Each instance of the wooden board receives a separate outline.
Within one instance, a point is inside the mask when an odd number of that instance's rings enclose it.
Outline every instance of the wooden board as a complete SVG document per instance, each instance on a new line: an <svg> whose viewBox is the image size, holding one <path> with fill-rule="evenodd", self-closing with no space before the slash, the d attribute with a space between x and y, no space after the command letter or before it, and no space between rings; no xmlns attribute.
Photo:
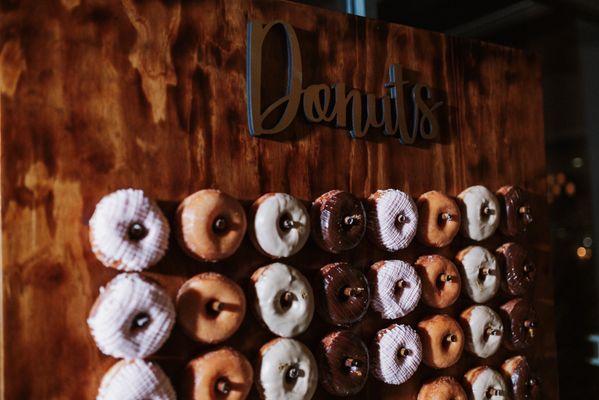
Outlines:
<svg viewBox="0 0 599 400"><path fill-rule="evenodd" d="M434 188L455 195L468 186L481 183L494 190L504 184L519 183L534 193L537 218L527 244L537 254L540 274L535 296L543 327L537 345L527 353L543 378L545 399L557 399L552 287L545 208L545 162L539 64L535 57L519 51L286 2L262 0L144 1L28 1L3 3L0 24L1 159L3 311L2 374L5 399L94 399L100 378L114 361L100 354L91 339L85 320L99 289L116 274L96 261L88 242L88 221L99 198L118 188L137 187L157 199L170 220L179 201L200 188L217 187L249 204L262 193L281 190L308 201L333 188L348 190L363 198L379 188L397 187L415 196ZM390 63L402 63L413 79L432 85L445 102L440 141L404 146L398 140L377 135L352 140L345 131L328 126L309 124L300 116L284 134L271 139L253 138L248 134L245 95L246 27L249 20L269 21L281 18L296 28L302 51L304 84L344 82L349 86L382 95ZM215 269L246 285L250 272L267 262L247 240L232 258L212 266L185 257L174 240L166 257L148 273L174 295L182 282L198 272ZM288 262L309 273L332 260L348 260L364 269L375 260L398 257L410 261L430 250L416 244L398 254L379 253L365 243L347 254L335 256L319 251L311 241L303 251ZM186 361L209 348L192 343L177 329L156 358L175 382ZM439 374L422 366L413 379L397 388L370 379L360 399L412 399L423 379ZM258 348L272 336L248 314L240 331L229 342L255 361ZM354 328L369 343L376 330L388 324L372 314ZM298 338L312 346L332 328L316 317L310 329ZM264 76L283 77L281 55L275 44ZM459 364L443 372L458 377L479 361L465 355ZM413 323L432 311L421 307L401 322ZM461 238L440 253L450 256L468 243ZM497 367L509 354L503 350L488 363ZM455 315L469 303L462 299L448 311ZM505 240L496 236L484 244L491 249ZM328 398L319 388L316 398Z"/></svg>

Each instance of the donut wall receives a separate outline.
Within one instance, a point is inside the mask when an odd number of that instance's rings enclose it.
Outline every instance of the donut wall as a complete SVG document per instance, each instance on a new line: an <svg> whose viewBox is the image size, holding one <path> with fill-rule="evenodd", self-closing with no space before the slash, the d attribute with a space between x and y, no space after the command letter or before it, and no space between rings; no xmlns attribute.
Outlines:
<svg viewBox="0 0 599 400"><path fill-rule="evenodd" d="M278 399L329 398L425 400L430 398L557 399L557 368L554 335L553 292L545 199L545 163L540 66L534 54L282 1L265 0L145 1L30 1L3 5L0 41L2 249L2 394L5 399L109 399L119 398Z"/></svg>

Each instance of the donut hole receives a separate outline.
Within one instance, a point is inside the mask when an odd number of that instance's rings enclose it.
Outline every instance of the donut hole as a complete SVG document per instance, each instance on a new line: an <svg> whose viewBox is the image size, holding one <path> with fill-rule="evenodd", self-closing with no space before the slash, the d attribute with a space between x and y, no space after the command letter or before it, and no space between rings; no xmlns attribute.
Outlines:
<svg viewBox="0 0 599 400"><path fill-rule="evenodd" d="M455 217L449 212L447 211L440 211L437 217L437 224L441 227L443 227L448 223L454 220Z"/></svg>
<svg viewBox="0 0 599 400"><path fill-rule="evenodd" d="M228 396L231 392L232 391L231 382L225 377L219 377L215 382L214 387L214 391L218 399L219 398L224 398Z"/></svg>
<svg viewBox="0 0 599 400"><path fill-rule="evenodd" d="M293 229L295 225L294 221L289 213L285 212L280 217L278 221L278 225L280 230L284 232L288 232L292 229Z"/></svg>
<svg viewBox="0 0 599 400"><path fill-rule="evenodd" d="M228 219L223 215L218 215L214 220L212 225L212 229L215 234L219 235L223 235L227 232L229 231L229 224L230 226Z"/></svg>
<svg viewBox="0 0 599 400"><path fill-rule="evenodd" d="M147 327L150 323L151 319L150 315L145 312L140 312L134 316L131 322L131 326L130 328L131 332L135 332L140 331Z"/></svg>
<svg viewBox="0 0 599 400"><path fill-rule="evenodd" d="M292 389L300 378L305 376L305 372L296 364L291 364L285 369L284 374L284 383L287 389L290 390Z"/></svg>
<svg viewBox="0 0 599 400"><path fill-rule="evenodd" d="M483 202L481 205L480 211L480 215L483 220L489 219L492 216L496 214L496 210L491 207L489 202Z"/></svg>
<svg viewBox="0 0 599 400"><path fill-rule="evenodd" d="M137 222L137 221L130 224L127 230L127 235L129 239L129 240L134 241L136 242L141 240L146 237L148 233L148 229L140 222Z"/></svg>
<svg viewBox="0 0 599 400"><path fill-rule="evenodd" d="M279 297L279 301L278 301L280 309L284 312L288 311L291 308L296 297L292 292L286 291L284 291L280 293Z"/></svg>
<svg viewBox="0 0 599 400"><path fill-rule="evenodd" d="M205 306L206 308L206 315L210 318L217 318L225 306L224 303L221 302L215 299L211 299L213 300L208 301Z"/></svg>
<svg viewBox="0 0 599 400"><path fill-rule="evenodd" d="M342 226L344 230L350 230L354 227L359 225L362 219L362 216L357 214L348 214L350 215L345 215L342 219Z"/></svg>

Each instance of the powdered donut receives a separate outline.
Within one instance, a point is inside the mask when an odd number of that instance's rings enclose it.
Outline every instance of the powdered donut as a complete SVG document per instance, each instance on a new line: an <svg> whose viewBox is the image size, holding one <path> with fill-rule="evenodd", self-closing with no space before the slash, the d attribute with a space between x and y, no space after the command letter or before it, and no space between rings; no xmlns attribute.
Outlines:
<svg viewBox="0 0 599 400"><path fill-rule="evenodd" d="M464 345L464 334L458 323L452 318L446 315L439 314L424 319L418 323L418 330L422 344L423 352L423 361L428 367L439 369L446 368L455 364L459 359L462 353Z"/></svg>
<svg viewBox="0 0 599 400"><path fill-rule="evenodd" d="M113 365L106 373L101 381L96 400L134 400L143 399L166 400L176 400L176 395L169 379L158 365L138 359L132 360L122 360Z"/></svg>
<svg viewBox="0 0 599 400"><path fill-rule="evenodd" d="M515 356L505 361L502 365L501 369L507 383L511 390L510 390L513 400L536 400L541 399L541 392L540 381L533 374L527 360L524 356Z"/></svg>
<svg viewBox="0 0 599 400"><path fill-rule="evenodd" d="M430 191L421 195L418 200L418 229L417 236L420 242L428 246L440 248L449 245L458 232L460 227L461 219L460 211L455 201L445 194L438 191Z"/></svg>
<svg viewBox="0 0 599 400"><path fill-rule="evenodd" d="M462 387L457 380L449 376L442 376L427 383L422 386L418 394L417 400L467 400L467 396Z"/></svg>
<svg viewBox="0 0 599 400"><path fill-rule="evenodd" d="M462 218L461 230L463 235L468 238L478 241L486 239L494 233L499 225L501 213L499 202L493 193L483 186L471 186L458 195Z"/></svg>
<svg viewBox="0 0 599 400"><path fill-rule="evenodd" d="M296 269L281 263L274 263L260 268L253 273L251 280L254 285L256 299L254 306L257 315L272 332L279 336L286 337L292 337L298 335L307 329L312 319L314 310L314 299L312 289L306 278Z"/></svg>
<svg viewBox="0 0 599 400"><path fill-rule="evenodd" d="M402 317L411 312L417 305L421 295L421 281L413 267L409 264L400 260L388 260L377 262L370 267L369 275L369 279L371 287L371 304L373 309L381 314L382 319L394 319Z"/></svg>
<svg viewBox="0 0 599 400"><path fill-rule="evenodd" d="M369 356L367 348L360 338L354 333L350 331L337 331L331 333L321 340L319 350L319 367L321 381L322 385L328 393L337 396L347 396L357 394L364 386L368 378L369 366Z"/></svg>
<svg viewBox="0 0 599 400"><path fill-rule="evenodd" d="M459 273L456 267L451 261L444 257L439 255L427 255L418 258L414 265L414 267L419 276L422 283L422 298L425 303L431 307L436 308L444 308L453 304L459 296L461 288L461 282Z"/></svg>
<svg viewBox="0 0 599 400"><path fill-rule="evenodd" d="M164 255L168 246L168 240L170 229L166 219L156 204L144 195L143 190L127 189L121 189L103 197L97 205L89 223L89 233L92 250L96 256L105 266L124 271L141 271L157 263Z"/></svg>
<svg viewBox="0 0 599 400"><path fill-rule="evenodd" d="M463 288L466 293L474 302L483 303L494 297L498 290L501 282L499 269L495 258L492 253L480 246L470 246L457 253L456 257L457 264L460 268Z"/></svg>
<svg viewBox="0 0 599 400"><path fill-rule="evenodd" d="M247 224L244 209L236 199L218 190L212 189L205 189L197 192L184 199L177 210L178 232L178 239L182 248L191 256L204 261L215 262L231 256L239 247L245 234Z"/></svg>
<svg viewBox="0 0 599 400"><path fill-rule="evenodd" d="M517 298L508 302L500 307L500 314L503 320L505 332L503 341L506 347L510 350L522 350L529 347L534 341L539 324L536 312L530 302L521 298Z"/></svg>
<svg viewBox="0 0 599 400"><path fill-rule="evenodd" d="M252 207L252 227L250 231L250 236L257 249L271 258L288 257L298 252L305 245L310 233L310 220L307 210L299 200L289 194L281 193L267 193L255 201Z"/></svg>
<svg viewBox="0 0 599 400"><path fill-rule="evenodd" d="M422 347L420 339L415 330L406 325L393 324L387 328L378 331L374 341L372 354L373 364L373 375L378 379L388 384L399 385L407 381L416 371L422 360Z"/></svg>
<svg viewBox="0 0 599 400"><path fill-rule="evenodd" d="M503 325L498 314L494 312L491 308L481 305L476 305L468 308L461 313L460 320L466 338L465 347L468 351L477 356L482 358L486 358L496 353L501 344L503 333Z"/></svg>
<svg viewBox="0 0 599 400"><path fill-rule="evenodd" d="M242 354L231 348L226 347L215 351L211 351L189 362L184 371L182 388L183 398L197 400L242 400L247 397L253 382L253 372L251 364Z"/></svg>
<svg viewBox="0 0 599 400"><path fill-rule="evenodd" d="M134 273L127 273L118 275L102 289L93 306L87 321L96 344L102 353L118 358L144 358L156 352L168 338L175 321L175 311L172 301L165 291L157 284Z"/></svg>
<svg viewBox="0 0 599 400"><path fill-rule="evenodd" d="M306 400L311 399L315 392L318 380L318 374L316 362L310 350L300 342L292 339L278 338L265 344L260 350L258 365L258 378L256 385L260 396L266 400L277 400L281 399L292 400Z"/></svg>
<svg viewBox="0 0 599 400"><path fill-rule="evenodd" d="M486 366L482 366L469 370L465 375L466 388L469 394L469 398L473 400L487 400L492 399L497 400L506 399L510 399L507 387L501 375L496 371Z"/></svg>
<svg viewBox="0 0 599 400"><path fill-rule="evenodd" d="M322 195L314 201L311 211L311 223L314 240L323 250L333 253L339 253L356 247L362 239L366 230L366 214L362 203L354 196L350 193L338 190L332 190Z"/></svg>
<svg viewBox="0 0 599 400"><path fill-rule="evenodd" d="M391 189L379 190L372 194L367 200L368 210L368 236L372 243L373 243L383 250L393 252L406 248L413 239L416 233L418 224L418 212L414 201L405 193L399 190Z"/></svg>
<svg viewBox="0 0 599 400"><path fill-rule="evenodd" d="M517 243L510 242L503 245L495 251L504 276L502 283L502 287L505 292L512 296L527 296L531 295L533 290L536 276L536 268L534 263L529 256L525 248Z"/></svg>
<svg viewBox="0 0 599 400"><path fill-rule="evenodd" d="M177 297L177 319L184 332L191 338L199 342L212 344L224 341L233 335L238 329L244 319L246 308L246 300L243 291L235 282L220 274L212 272L207 272L196 275L184 283L179 290Z"/></svg>
<svg viewBox="0 0 599 400"><path fill-rule="evenodd" d="M529 201L527 192L517 186L502 186L497 192L497 196L501 204L503 216L500 226L501 231L505 236L513 237L525 232L529 226L533 221L531 206Z"/></svg>

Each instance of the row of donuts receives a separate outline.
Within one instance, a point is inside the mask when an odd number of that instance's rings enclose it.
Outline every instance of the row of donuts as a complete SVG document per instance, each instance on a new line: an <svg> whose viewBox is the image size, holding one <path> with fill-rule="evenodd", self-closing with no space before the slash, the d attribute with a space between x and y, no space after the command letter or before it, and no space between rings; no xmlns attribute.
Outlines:
<svg viewBox="0 0 599 400"><path fill-rule="evenodd" d="M425 245L442 248L451 242L460 229L467 238L479 241L490 237L498 227L506 236L515 236L524 231L532 219L527 193L518 186L504 186L497 191L497 197L484 186L471 186L457 196L457 201L438 191L430 191L420 196L416 204L409 195L397 189L377 190L363 203L350 193L338 190L329 191L315 200L309 213L301 201L286 193L267 193L255 201L251 207L249 235L257 250L272 258L287 257L297 253L306 243L311 231L315 242L323 249L332 253L338 253L357 247L365 234L381 249L393 252L407 247L415 236ZM141 271L157 263L164 255L168 246L169 224L157 205L140 190L122 189L105 196L99 202L90 220L90 240L94 253L104 265L126 271ZM214 189L203 189L185 198L177 210L177 237L184 250L192 256L201 260L215 262L231 256L241 244L248 225L245 212L241 204L229 195Z"/></svg>

